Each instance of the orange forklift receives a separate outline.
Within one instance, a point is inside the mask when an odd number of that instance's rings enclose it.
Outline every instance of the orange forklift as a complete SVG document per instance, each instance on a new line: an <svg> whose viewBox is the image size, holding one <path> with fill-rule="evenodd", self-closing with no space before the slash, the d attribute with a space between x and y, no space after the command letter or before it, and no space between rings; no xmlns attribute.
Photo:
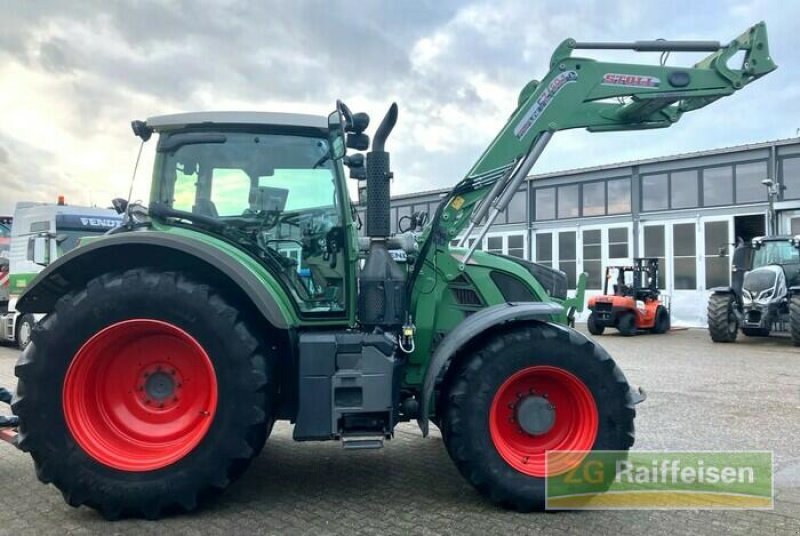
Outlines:
<svg viewBox="0 0 800 536"><path fill-rule="evenodd" d="M586 324L591 335L602 335L606 327L615 327L622 336L631 336L640 331L647 331L658 334L666 333L670 328L670 316L669 311L662 301L658 284L658 258L635 258L632 266L619 266L607 267L603 295L591 297L587 305L591 313Z"/></svg>

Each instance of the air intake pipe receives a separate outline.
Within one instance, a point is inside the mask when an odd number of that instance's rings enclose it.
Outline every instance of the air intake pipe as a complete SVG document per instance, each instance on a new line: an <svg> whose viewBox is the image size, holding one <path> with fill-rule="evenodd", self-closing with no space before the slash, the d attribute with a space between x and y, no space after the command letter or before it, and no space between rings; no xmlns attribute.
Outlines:
<svg viewBox="0 0 800 536"><path fill-rule="evenodd" d="M367 178L367 200L366 235L371 238L385 238L389 236L391 231L390 212L390 184L392 177L389 152L384 150L385 142L397 122L398 110L397 104L393 103L378 127L373 139L372 151L367 154L366 174Z"/></svg>

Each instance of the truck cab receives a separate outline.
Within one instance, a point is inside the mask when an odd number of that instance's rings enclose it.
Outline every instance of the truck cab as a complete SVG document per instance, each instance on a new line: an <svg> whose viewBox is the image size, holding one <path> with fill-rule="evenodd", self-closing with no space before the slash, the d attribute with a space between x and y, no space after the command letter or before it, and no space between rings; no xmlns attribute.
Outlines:
<svg viewBox="0 0 800 536"><path fill-rule="evenodd" d="M44 248L48 264L76 247L83 238L101 235L120 224L121 218L112 210L93 207L71 206L60 203L53 204L32 202L19 202L16 206L13 226L9 233L9 246L7 253L6 274L0 269L0 282L5 281L6 302L0 304L0 342L15 343L22 349L27 345L33 324L44 315L38 314L21 315L16 309L16 301L33 279L45 266L34 261L33 254L38 237L38 244ZM0 301L4 291L0 290Z"/></svg>

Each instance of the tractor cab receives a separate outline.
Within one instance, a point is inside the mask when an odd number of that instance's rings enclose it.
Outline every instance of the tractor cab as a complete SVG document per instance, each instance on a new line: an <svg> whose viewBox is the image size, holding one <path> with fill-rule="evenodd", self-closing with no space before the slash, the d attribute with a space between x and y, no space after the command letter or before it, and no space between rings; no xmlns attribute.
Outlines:
<svg viewBox="0 0 800 536"><path fill-rule="evenodd" d="M640 330L646 330L656 333L663 333L669 330L670 322L668 309L662 301L657 282L659 266L657 258L636 258L631 266L607 266L603 294L589 298L588 308L592 311L588 320L588 330L595 335L601 335L606 327L615 327L622 335L629 336Z"/></svg>

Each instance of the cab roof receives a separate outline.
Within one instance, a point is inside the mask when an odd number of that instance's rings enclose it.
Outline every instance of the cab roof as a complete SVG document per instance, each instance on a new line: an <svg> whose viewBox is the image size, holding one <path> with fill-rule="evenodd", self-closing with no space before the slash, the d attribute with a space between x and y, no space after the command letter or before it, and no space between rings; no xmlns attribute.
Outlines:
<svg viewBox="0 0 800 536"><path fill-rule="evenodd" d="M235 111L211 111L209 112L194 112L171 114L151 117L146 120L147 126L158 132L179 129L192 125L205 124L290 126L328 129L327 117L305 114L273 112Z"/></svg>

